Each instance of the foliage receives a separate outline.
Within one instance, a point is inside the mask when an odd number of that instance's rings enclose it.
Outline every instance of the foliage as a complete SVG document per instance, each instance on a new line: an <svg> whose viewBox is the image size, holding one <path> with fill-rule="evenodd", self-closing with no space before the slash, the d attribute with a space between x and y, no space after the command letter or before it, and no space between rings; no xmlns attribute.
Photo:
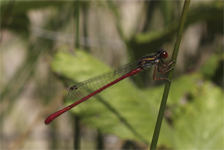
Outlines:
<svg viewBox="0 0 224 150"><path fill-rule="evenodd" d="M106 51L114 51L109 54L116 66L129 60L134 60L154 51L159 47L168 48L173 45L182 6L182 1L145 1L137 20L128 37L126 33L126 27L123 23L125 19L120 10L125 6L125 2L111 1L90 1L80 2L80 12L73 11L76 7L76 1L1 1L1 53L2 57L1 78L1 121L3 144L10 141L11 149L21 149L33 146L30 141L33 131L37 129L39 124L43 128L43 121L47 115L58 109L58 104L54 99L61 99L60 93L65 87L60 84L69 81L69 85L88 79L109 70L108 66L94 57L102 58ZM183 54L188 61L196 67L190 72L188 62L179 59L178 64L185 63L186 67L176 67L175 74L170 91L158 145L165 148L179 149L183 148L220 149L224 149L222 143L224 139L223 130L223 52L223 41L220 45L217 39L223 39L223 1L204 2L200 1L198 5L192 1L188 15L185 29L199 23L203 29L198 47L194 57ZM122 81L110 90L103 93L72 109L69 113L80 117L83 129L87 126L100 132L104 135L110 134L115 135L125 140L132 140L149 144L151 140L164 87L163 82L152 82L148 72L146 71L141 74L129 79ZM40 132L48 135L38 138L51 144L50 149L70 148L66 142L65 147L61 146L58 139L64 137L59 132L61 125L72 122L64 116L59 117L67 121L62 122L57 119L50 125ZM74 49L75 40L72 36L73 28L83 35L75 35L94 39L100 46L93 46L80 38L80 49ZM14 50L24 53L24 59L11 75L7 73L12 70L13 61L21 55L7 58L7 53ZM118 38L124 46L122 53L116 49L117 43L111 42L113 47L108 47L104 42L110 41ZM34 23L31 13L42 13L41 25ZM46 31L40 38L31 28L37 27ZM61 33L69 34L69 40L60 41ZM71 46L64 49L60 47L55 55L55 49L61 44ZM116 36L105 34L103 28L108 31L112 29ZM33 117L33 108L38 110L38 117ZM25 95L29 102L25 103L20 103ZM17 114L18 104L22 104L22 109ZM7 137L6 134L9 129L14 134ZM105 12L106 20L99 15ZM74 18L79 20L77 24L72 23ZM65 101L65 107L72 102ZM12 112L16 113L16 117L11 117ZM18 47L17 42L24 46ZM99 14L93 15L96 10ZM71 48L74 53L68 52ZM55 103L54 108L50 103ZM100 27L99 21L103 22ZM76 16L80 14L80 19ZM186 47L186 43L181 43ZM66 136L72 134L68 132ZM147 88L142 85L147 85Z"/></svg>
<svg viewBox="0 0 224 150"><path fill-rule="evenodd" d="M219 115L222 111L223 101L221 100L223 95L219 87L217 87L210 82L203 79L201 75L196 73L184 76L173 82L168 101L168 108L167 113L171 113L170 119L172 120L170 126L168 120L164 120L159 144L174 148L179 148L183 147L190 148L201 148L205 147L214 148L222 148L223 132L223 119L221 115ZM97 128L99 130L103 133L116 135L124 139L130 139L147 140L149 143L148 135L152 135L153 130L159 103L163 87L161 86L151 89L147 89L143 91L139 90L128 78L117 85L105 94L93 98L73 109L72 112L80 116L83 123L91 127ZM59 74L71 79L75 82L79 82L92 77L103 72L102 70L108 71L108 67L86 53L80 50L76 50L73 57L69 53L61 52L55 55L55 58L52 64L52 69ZM131 125L131 129L126 123L126 122ZM209 129L214 127L214 130ZM175 137L172 139L169 137Z"/></svg>

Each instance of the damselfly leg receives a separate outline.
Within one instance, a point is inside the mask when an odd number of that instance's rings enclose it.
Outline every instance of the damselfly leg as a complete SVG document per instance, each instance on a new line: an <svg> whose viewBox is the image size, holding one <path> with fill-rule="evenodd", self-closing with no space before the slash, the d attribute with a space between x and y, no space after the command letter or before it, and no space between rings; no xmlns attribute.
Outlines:
<svg viewBox="0 0 224 150"><path fill-rule="evenodd" d="M166 78L162 77L155 77L156 71L161 72L163 74L168 72L172 70L173 68L174 70L174 67L170 68L168 67L171 65L176 62L172 61L170 62L164 63L162 59L160 59L160 60L155 66L153 75L153 79L156 80L166 80L170 82L170 80Z"/></svg>

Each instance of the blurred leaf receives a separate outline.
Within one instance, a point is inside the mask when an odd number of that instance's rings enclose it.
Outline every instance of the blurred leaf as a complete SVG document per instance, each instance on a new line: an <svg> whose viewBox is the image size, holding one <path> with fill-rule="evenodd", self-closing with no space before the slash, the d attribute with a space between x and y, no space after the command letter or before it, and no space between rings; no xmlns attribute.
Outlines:
<svg viewBox="0 0 224 150"><path fill-rule="evenodd" d="M223 148L222 141L224 140L224 136L223 123L224 119L222 115L223 113L223 94L220 88L207 81L203 81L203 76L197 73L193 73L195 74L190 74L173 81L168 100L167 111L169 119L171 119L171 123L173 126L173 133L174 138L171 147L177 149L183 148L186 149L190 149L197 148L202 149ZM159 87L148 90L144 90L144 93L149 97L153 97L152 103L158 103L152 105L159 105L161 99L159 96L163 91L163 86L159 86ZM160 136L167 136L162 131Z"/></svg>
<svg viewBox="0 0 224 150"><path fill-rule="evenodd" d="M215 149L223 149L224 134L224 130L223 125L224 127L223 108L223 94L220 88L215 86L209 82L204 82L198 87L198 91L193 94L193 101L185 106L177 117L174 118L175 139L174 144L176 149Z"/></svg>
<svg viewBox="0 0 224 150"><path fill-rule="evenodd" d="M202 76L199 74L198 74L194 73L196 74L191 74L183 76L180 78L172 81L172 85L170 91L167 103L169 105L181 105L180 100L182 97L189 93L194 93L197 89L197 85L196 83L201 80L202 80ZM164 88L163 86L159 86L157 87L155 89L155 87L149 90L144 90L144 93L149 96L154 96L152 97L158 98L152 102L155 102L158 106L160 103L161 93L163 92Z"/></svg>
<svg viewBox="0 0 224 150"><path fill-rule="evenodd" d="M224 59L224 55L223 52L220 56L220 54L215 54L211 56L210 57L202 67L201 70L202 73L206 78L211 79L214 75L216 70L217 70L219 64L219 60L220 61Z"/></svg>
<svg viewBox="0 0 224 150"><path fill-rule="evenodd" d="M150 47L151 50L155 50L165 43L170 42L175 34L179 23L179 20L173 20L173 21L162 29L160 30L152 31L145 33L140 33L134 36L130 41L131 48L134 50L136 58L137 57L141 57L138 55L143 55L148 53ZM222 21L223 15L222 10L223 12L223 5L221 2L218 6L216 3L211 4L207 5L198 5L197 7L193 8L189 11L188 16L186 22L185 29L190 25L200 21L204 21L210 25L212 21L212 28L208 28L209 31L213 32L214 31L220 33L221 35L223 31L222 27L223 25Z"/></svg>
<svg viewBox="0 0 224 150"><path fill-rule="evenodd" d="M2 3L0 16L2 20L1 21L1 28L3 29L7 29L13 32L18 34L20 36L25 37L25 40L27 40L28 36L30 33L30 21L28 15L30 10L39 10L47 7L56 8L56 9L69 4L62 2L64 1L48 1L44 2L40 1L9 1L9 2ZM74 2L69 2L72 3Z"/></svg>
<svg viewBox="0 0 224 150"><path fill-rule="evenodd" d="M64 4L67 4L62 1L44 1L46 2L40 1L36 1L28 0L26 1L16 1L16 3L13 9L13 15L21 14L25 14L29 11L35 9L39 9L49 7L60 7ZM7 2L8 3L3 3L1 9L2 7L2 11L4 12L6 8L4 7L9 3Z"/></svg>
<svg viewBox="0 0 224 150"><path fill-rule="evenodd" d="M27 16L26 14L18 14L12 17L14 18L10 20L12 21L8 24L2 24L2 28L8 29L9 30L15 33L16 33L21 36L26 38L27 40L29 33L29 29L30 21Z"/></svg>
<svg viewBox="0 0 224 150"><path fill-rule="evenodd" d="M153 102L155 98L152 96L149 97L131 83L127 78L126 80L122 81L116 85L116 88L112 88L107 94L103 94L99 96L92 98L86 102L77 106L73 109L71 111L79 115L84 123L89 126L95 127L99 129L102 133L113 134L118 136L124 139L141 139L135 135L139 134L143 137L149 141L148 136L152 134L156 119L156 114L158 110ZM106 65L95 59L90 55L79 50L75 50L75 57L67 53L60 53L56 54L55 58L52 64L52 68L55 72L73 80L79 82L95 76L103 72L102 70L108 71L110 69ZM164 121L163 128L163 133L167 136L162 136L161 140L163 144L169 145L169 137L171 134L170 129Z"/></svg>

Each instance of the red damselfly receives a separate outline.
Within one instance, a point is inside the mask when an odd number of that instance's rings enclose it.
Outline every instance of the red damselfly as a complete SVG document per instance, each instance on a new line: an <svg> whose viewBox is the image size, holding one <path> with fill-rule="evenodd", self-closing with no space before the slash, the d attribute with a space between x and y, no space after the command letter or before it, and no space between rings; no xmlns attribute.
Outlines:
<svg viewBox="0 0 224 150"><path fill-rule="evenodd" d="M169 63L164 63L162 59L168 58L168 54L165 50L161 49L157 49L157 53L153 54L143 57L139 60L132 63L127 64L107 73L98 76L77 84L69 88L67 95L67 99L70 99L75 101L76 102L72 104L63 109L56 112L52 114L47 118L46 117L45 123L46 125L50 123L56 118L65 112L69 110L75 106L83 102L107 88L128 77L131 76L135 75L144 70L154 65L155 65L153 76L154 81L155 80L166 80L170 81L166 78L161 78L155 77L156 71L163 73L165 73L173 69L173 68L168 67L173 63L175 63L173 61L167 62Z"/></svg>

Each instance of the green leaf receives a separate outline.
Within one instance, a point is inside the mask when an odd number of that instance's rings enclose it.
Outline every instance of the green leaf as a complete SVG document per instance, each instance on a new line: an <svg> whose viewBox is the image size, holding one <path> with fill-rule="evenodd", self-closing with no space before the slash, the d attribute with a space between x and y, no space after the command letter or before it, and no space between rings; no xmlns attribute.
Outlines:
<svg viewBox="0 0 224 150"><path fill-rule="evenodd" d="M135 56L139 57L139 55L142 56L142 54L147 54L149 50L149 48L153 50L154 48L154 50L168 42L172 40L177 31L179 22L179 20L175 19L160 30L151 31L149 32L136 34L131 40L130 43L131 47L135 53ZM219 33L223 33L222 29L223 24L222 20L223 16L222 14L223 10L223 2L218 2L210 3L203 5L195 5L195 7L192 7L188 14L188 16L186 22L185 29L189 26L198 22L198 21L202 21L208 23L209 27L208 29L212 34Z"/></svg>
<svg viewBox="0 0 224 150"><path fill-rule="evenodd" d="M203 76L198 73L194 73L183 76L176 80L172 81L172 85L168 99L166 113L171 121L173 130L173 134L169 136L168 132L161 131L159 143L164 136L173 137L170 145L165 145L173 148L178 149L182 148L187 149L199 148L202 149L223 148L222 142L224 139L224 132L223 128L224 124L223 111L223 94L221 88L212 84L212 83L207 81L203 81ZM161 96L159 96L163 91L164 86L160 86L149 90L144 90L144 93L149 97L153 97L152 103L158 106L161 100Z"/></svg>
<svg viewBox="0 0 224 150"><path fill-rule="evenodd" d="M221 54L215 54L210 57L202 67L201 69L202 75L203 73L205 77L209 79L211 79L214 75L217 68L218 68L219 62L220 61L224 59L224 55L223 53Z"/></svg>
<svg viewBox="0 0 224 150"><path fill-rule="evenodd" d="M223 95L222 90L218 87L209 82L202 82L196 87L198 87L197 91L192 95L192 101L191 101L185 105L176 117L173 118L174 120L175 138L174 143L176 149L223 149L224 133L224 129L223 106Z"/></svg>
<svg viewBox="0 0 224 150"><path fill-rule="evenodd" d="M13 11L12 12L13 16L19 14L25 14L29 11L31 10L44 8L49 7L60 7L66 4L62 1L48 1L42 2L44 1L37 1L27 0L25 1L16 1L16 3L11 7L13 7ZM11 3L13 1L10 1L2 3L2 12L5 12L7 8L7 5Z"/></svg>

